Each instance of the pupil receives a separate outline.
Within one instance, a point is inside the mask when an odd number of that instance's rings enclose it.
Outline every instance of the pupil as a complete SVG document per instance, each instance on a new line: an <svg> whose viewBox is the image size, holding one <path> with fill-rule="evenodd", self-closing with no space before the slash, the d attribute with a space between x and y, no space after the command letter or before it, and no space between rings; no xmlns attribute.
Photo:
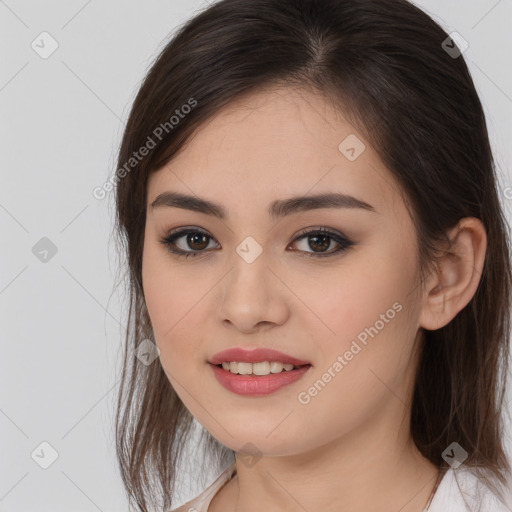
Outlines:
<svg viewBox="0 0 512 512"><path fill-rule="evenodd" d="M193 234L189 234L188 241L189 245L192 246L196 243L195 240L196 238L200 239L202 238L203 240L207 238L206 235L194 233ZM203 244L200 243L202 242L198 242L200 246L201 247L193 247L191 248L198 249L203 249L207 247L208 243L203 241Z"/></svg>
<svg viewBox="0 0 512 512"><path fill-rule="evenodd" d="M316 244L319 245L324 249L328 248L329 244L328 239L329 241L329 236L323 235L316 235L312 237L311 238L315 240L319 239L323 239L324 241L324 243L320 244ZM310 246L314 251L315 249L311 244L310 242Z"/></svg>

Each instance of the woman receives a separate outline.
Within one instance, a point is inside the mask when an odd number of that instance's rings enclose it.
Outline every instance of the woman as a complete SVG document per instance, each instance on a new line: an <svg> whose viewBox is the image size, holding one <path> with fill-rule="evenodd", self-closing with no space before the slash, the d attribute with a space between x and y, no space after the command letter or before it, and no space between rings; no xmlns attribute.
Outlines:
<svg viewBox="0 0 512 512"><path fill-rule="evenodd" d="M421 10L404 0L220 0L187 22L161 52L145 79L134 102L120 148L116 184L117 225L130 276L130 312L117 420L117 447L122 475L130 498L140 509L176 507L174 492L195 419L202 426L207 454L211 455L221 476L199 496L178 511L316 510L429 512L466 510L505 511L511 470L502 443L502 419L510 324L510 252L484 114L466 65L453 39Z"/></svg>

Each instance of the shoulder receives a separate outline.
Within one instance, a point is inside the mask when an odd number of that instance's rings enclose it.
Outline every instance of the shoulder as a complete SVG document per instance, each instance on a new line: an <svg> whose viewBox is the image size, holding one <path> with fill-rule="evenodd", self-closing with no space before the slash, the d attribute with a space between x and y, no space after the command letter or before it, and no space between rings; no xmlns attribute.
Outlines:
<svg viewBox="0 0 512 512"><path fill-rule="evenodd" d="M208 503L205 503L205 501L202 497L202 493L201 495L194 499L189 501L177 508L170 511L173 512L206 512L208 508Z"/></svg>
<svg viewBox="0 0 512 512"><path fill-rule="evenodd" d="M174 509L170 512L202 512L208 510L201 505L194 506L194 500L183 505L176 509Z"/></svg>
<svg viewBox="0 0 512 512"><path fill-rule="evenodd" d="M189 507L185 504L176 509L173 509L172 512L189 512L188 509ZM193 510L189 511L192 512L192 511Z"/></svg>
<svg viewBox="0 0 512 512"><path fill-rule="evenodd" d="M198 503L198 501L197 500L193 500L186 503L175 509L172 509L171 512L203 512L205 509L202 503Z"/></svg>
<svg viewBox="0 0 512 512"><path fill-rule="evenodd" d="M233 464L222 471L220 475L201 493L193 499L180 506L179 508L173 509L170 512L207 512L209 504L217 493L236 473L236 465L234 461Z"/></svg>

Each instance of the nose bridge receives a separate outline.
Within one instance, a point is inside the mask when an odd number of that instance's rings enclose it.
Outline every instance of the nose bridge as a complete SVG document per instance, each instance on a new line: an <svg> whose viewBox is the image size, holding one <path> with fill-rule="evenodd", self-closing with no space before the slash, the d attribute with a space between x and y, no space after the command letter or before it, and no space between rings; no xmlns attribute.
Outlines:
<svg viewBox="0 0 512 512"><path fill-rule="evenodd" d="M263 246L252 236L248 236L236 247L231 262L233 267L229 281L229 286L237 286L236 293L244 295L244 287L248 294L263 293L268 293L267 286L269 269L266 267L269 265L268 256L268 250L264 250Z"/></svg>
<svg viewBox="0 0 512 512"><path fill-rule="evenodd" d="M223 285L221 303L221 314L223 320L228 320L242 330L252 330L258 323L267 322L281 323L286 315L286 306L279 286L273 281L278 281L270 269L271 263L268 257L271 251L266 251L253 237L247 237L236 248L230 262L231 270Z"/></svg>

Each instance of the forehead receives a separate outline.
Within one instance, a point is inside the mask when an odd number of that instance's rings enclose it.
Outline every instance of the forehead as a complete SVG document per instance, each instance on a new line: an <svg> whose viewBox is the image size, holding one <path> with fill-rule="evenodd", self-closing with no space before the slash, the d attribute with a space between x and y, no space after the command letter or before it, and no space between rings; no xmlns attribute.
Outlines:
<svg viewBox="0 0 512 512"><path fill-rule="evenodd" d="M398 200L398 190L395 182L372 147L338 109L334 109L320 94L305 90L274 88L251 93L230 103L197 129L194 135L177 155L161 169L150 175L148 185L148 202L152 201L160 192L171 190L212 198L221 203L249 207L257 202L264 209L271 200L290 196L323 193L334 191L352 195L374 206L377 211L383 211Z"/></svg>

